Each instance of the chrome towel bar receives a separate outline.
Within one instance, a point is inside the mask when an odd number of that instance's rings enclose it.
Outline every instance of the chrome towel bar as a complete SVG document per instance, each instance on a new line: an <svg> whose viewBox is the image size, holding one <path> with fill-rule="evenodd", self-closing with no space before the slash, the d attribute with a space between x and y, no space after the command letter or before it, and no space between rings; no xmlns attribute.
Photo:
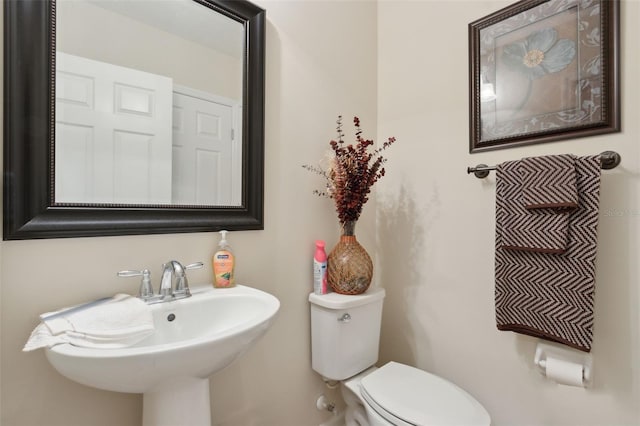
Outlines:
<svg viewBox="0 0 640 426"><path fill-rule="evenodd" d="M611 151L605 151L600 154L601 162L601 168L607 170L615 168L619 165L621 160L621 156L617 152ZM497 166L488 166L484 164L479 164L475 167L467 167L467 173L469 174L473 173L478 178L484 178L488 176L490 171L495 170Z"/></svg>

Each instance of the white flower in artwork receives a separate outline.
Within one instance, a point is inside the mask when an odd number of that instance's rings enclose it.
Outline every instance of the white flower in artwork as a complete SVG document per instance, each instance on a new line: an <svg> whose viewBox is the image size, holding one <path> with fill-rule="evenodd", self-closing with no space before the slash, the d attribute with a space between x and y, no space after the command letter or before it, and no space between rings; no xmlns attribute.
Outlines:
<svg viewBox="0 0 640 426"><path fill-rule="evenodd" d="M502 56L502 62L515 71L523 73L531 80L537 79L549 74L558 72L563 70L572 62L576 55L576 43L568 39L557 39L557 31L552 28L545 28L530 35L524 40L505 46Z"/></svg>

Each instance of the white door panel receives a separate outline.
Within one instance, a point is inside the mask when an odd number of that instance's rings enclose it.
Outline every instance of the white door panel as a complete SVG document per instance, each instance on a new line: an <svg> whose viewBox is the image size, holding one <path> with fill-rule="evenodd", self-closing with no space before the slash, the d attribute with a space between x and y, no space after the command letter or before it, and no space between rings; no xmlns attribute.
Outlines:
<svg viewBox="0 0 640 426"><path fill-rule="evenodd" d="M196 152L196 199L204 204L215 205L219 203L229 204L222 197L229 196L230 187L224 187L229 181L220 177L223 173L221 164L224 160L224 155L216 151L198 149ZM216 195L217 193L222 195L220 200Z"/></svg>
<svg viewBox="0 0 640 426"><path fill-rule="evenodd" d="M214 97L187 89L176 89L174 93L173 140L174 164L173 183L173 202L180 204L219 205L234 205L236 199L232 196L234 169L238 168L234 157L233 120L233 107L225 103L217 102Z"/></svg>
<svg viewBox="0 0 640 426"><path fill-rule="evenodd" d="M167 204L171 202L172 160L171 136L172 96L173 83L170 78L57 52L56 103L56 202L87 202L125 204ZM80 136L80 128L92 130ZM84 182L77 182L81 176ZM81 192L86 195L79 198Z"/></svg>
<svg viewBox="0 0 640 426"><path fill-rule="evenodd" d="M56 170L56 190L65 194L69 199L78 200L86 200L92 198L91 190L88 184L93 180L93 170L90 165L94 156L93 151L93 128L88 126L82 126L71 124L59 123L56 127L56 140L65 140L65 143L58 146L56 152L56 160L58 164L72 164L76 166L72 167L64 167Z"/></svg>

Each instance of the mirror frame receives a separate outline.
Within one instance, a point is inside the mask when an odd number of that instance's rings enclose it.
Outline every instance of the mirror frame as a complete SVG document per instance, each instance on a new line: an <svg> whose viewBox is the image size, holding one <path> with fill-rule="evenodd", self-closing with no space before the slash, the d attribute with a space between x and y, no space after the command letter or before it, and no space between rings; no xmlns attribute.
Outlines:
<svg viewBox="0 0 640 426"><path fill-rule="evenodd" d="M245 0L194 0L243 24L246 32L244 60L243 97L242 203L239 207L183 206L91 205L57 206L54 201L53 182L55 119L55 0L5 0L4 5L4 149L3 239L8 240L198 232L208 232L222 230L263 230L264 166L264 107L265 65L265 10Z"/></svg>

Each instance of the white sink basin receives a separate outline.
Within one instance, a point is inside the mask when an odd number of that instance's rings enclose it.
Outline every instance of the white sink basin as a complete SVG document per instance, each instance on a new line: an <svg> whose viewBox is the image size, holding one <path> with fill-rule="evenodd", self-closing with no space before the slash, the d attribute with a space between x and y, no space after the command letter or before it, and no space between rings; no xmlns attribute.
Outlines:
<svg viewBox="0 0 640 426"><path fill-rule="evenodd" d="M76 347L69 344L58 345L46 350L46 355L53 367L63 375L79 383L96 388L120 392L141 393L149 394L169 391L175 399L176 389L183 383L206 383L207 401L208 405L208 377L226 366L252 346L255 341L265 333L272 323L280 305L278 299L268 293L242 285L227 289L215 289L209 286L192 286L192 297L171 302L151 305L156 332L134 346L122 349L97 349Z"/></svg>

